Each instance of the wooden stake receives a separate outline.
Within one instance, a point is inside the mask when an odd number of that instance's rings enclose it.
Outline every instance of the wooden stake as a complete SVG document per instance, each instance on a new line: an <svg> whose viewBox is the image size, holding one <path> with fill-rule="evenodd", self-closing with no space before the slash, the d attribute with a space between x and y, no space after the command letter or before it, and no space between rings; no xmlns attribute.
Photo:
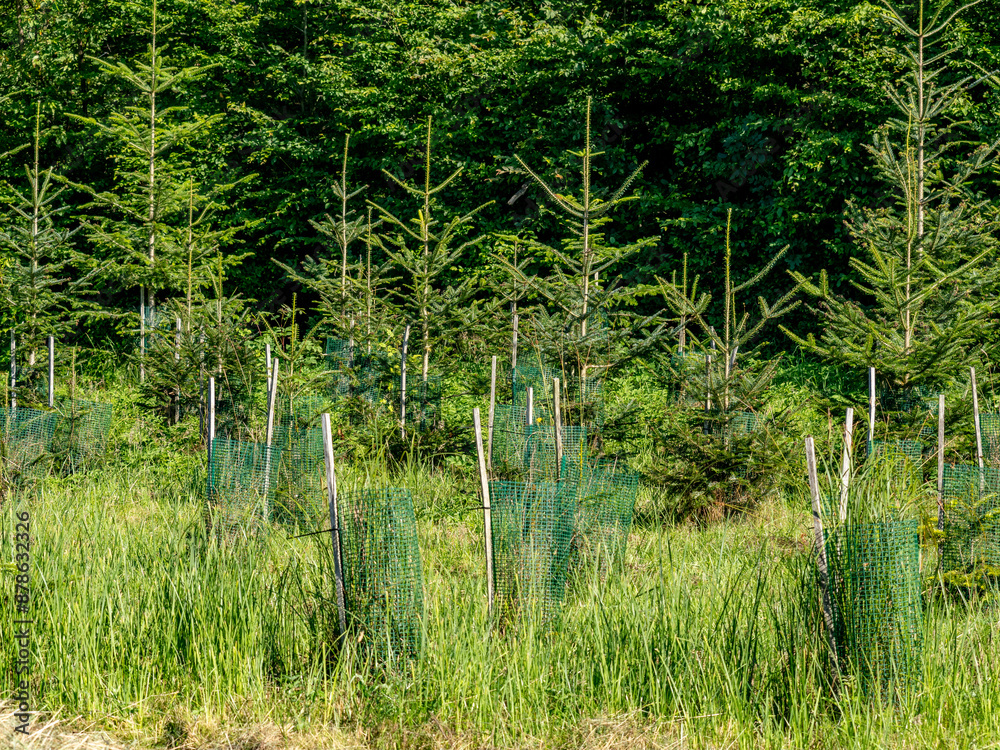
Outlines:
<svg viewBox="0 0 1000 750"><path fill-rule="evenodd" d="M554 432L556 464L556 480L560 478L563 453L561 414L561 395L560 382L559 378L553 378Z"/></svg>
<svg viewBox="0 0 1000 750"><path fill-rule="evenodd" d="M977 463L982 476L984 463L983 454L981 424L979 409L978 392L975 368L970 366L972 394L973 399L974 419L976 442L976 453Z"/></svg>
<svg viewBox="0 0 1000 750"><path fill-rule="evenodd" d="M494 355L491 360L491 370L490 393L488 417L487 444L487 467L492 471L492 452L495 417L496 387L497 365L497 356Z"/></svg>
<svg viewBox="0 0 1000 750"><path fill-rule="evenodd" d="M486 556L488 609L491 613L494 596L494 579L492 525L489 486L489 476L487 471L483 445L480 411L477 406L473 411L475 435L484 514L484 529Z"/></svg>
<svg viewBox="0 0 1000 750"><path fill-rule="evenodd" d="M270 383L266 429L266 445L269 449L272 445L274 428L279 368L279 361L276 357L273 362L273 368Z"/></svg>
<svg viewBox="0 0 1000 750"><path fill-rule="evenodd" d="M275 415L279 374L279 361L276 357L273 362L273 368L271 382L271 388L269 396L269 408L267 417L266 436L265 468L264 489L262 501L264 508L264 515L266 519L270 519L270 507L268 503L269 488L271 465L271 450L273 439Z"/></svg>
<svg viewBox="0 0 1000 750"><path fill-rule="evenodd" d="M406 414L406 396L407 374L407 358L408 342L410 331L410 326L406 325L404 332L401 347L401 379L400 402L400 414L401 436L404 440L406 436L405 428Z"/></svg>
<svg viewBox="0 0 1000 750"><path fill-rule="evenodd" d="M846 415L841 475L841 485L839 517L842 524L847 520L847 509L849 486L851 477L853 442L853 432L854 412L853 407L848 407Z"/></svg>
<svg viewBox="0 0 1000 750"><path fill-rule="evenodd" d="M938 398L938 425L937 436L938 448L937 452L938 466L937 486L939 515L938 518L938 530L943 529L944 523L943 503L945 432L945 423L944 419L945 407L945 396L942 392Z"/></svg>
<svg viewBox="0 0 1000 750"><path fill-rule="evenodd" d="M208 384L208 420L207 439L206 443L208 463L208 480L207 485L209 501L213 500L212 472L213 470L213 463L212 461L216 429L216 404L215 381L215 377L209 377Z"/></svg>
<svg viewBox="0 0 1000 750"><path fill-rule="evenodd" d="M810 436L805 438L806 459L813 514L816 552L822 603L825 623L831 653L834 663L838 664L832 605L829 590L828 565L822 519L822 510L817 472L814 439Z"/></svg>
<svg viewBox="0 0 1000 750"><path fill-rule="evenodd" d="M534 443L531 438L531 434L534 424L533 401L533 387L529 386L527 389L526 402L526 413L525 434L528 446L532 449L528 453L528 481L530 484L533 480L533 472L534 458L533 453Z"/></svg>
<svg viewBox="0 0 1000 750"><path fill-rule="evenodd" d="M272 373L272 366L271 345L266 342L265 347L266 373L267 383L267 392L270 394Z"/></svg>
<svg viewBox="0 0 1000 750"><path fill-rule="evenodd" d="M331 528L331 538L333 550L336 600L338 609L338 618L341 635L346 634L346 618L342 562L342 554L339 531L338 496L332 438L331 422L329 413L322 413L321 418L321 424L328 491L328 500Z"/></svg>
<svg viewBox="0 0 1000 750"><path fill-rule="evenodd" d="M518 341L518 331L519 317L516 313L513 315L512 330L511 367L513 372L517 365Z"/></svg>
<svg viewBox="0 0 1000 750"><path fill-rule="evenodd" d="M876 401L875 386L875 367L869 367L869 417L868 424L867 449L869 454L874 451L874 438L875 416Z"/></svg>
<svg viewBox="0 0 1000 750"><path fill-rule="evenodd" d="M55 399L54 396L55 386L54 363L54 336L49 335L47 339L48 351L48 404L49 408L54 408Z"/></svg>

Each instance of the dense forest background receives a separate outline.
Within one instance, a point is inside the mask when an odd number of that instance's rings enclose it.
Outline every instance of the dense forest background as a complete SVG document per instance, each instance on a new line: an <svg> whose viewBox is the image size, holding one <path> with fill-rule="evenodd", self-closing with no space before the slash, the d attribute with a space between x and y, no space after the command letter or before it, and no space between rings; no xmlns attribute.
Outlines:
<svg viewBox="0 0 1000 750"><path fill-rule="evenodd" d="M618 185L641 162L650 161L637 184L641 198L619 211L607 234L612 245L658 234L658 243L618 271L633 284L680 269L683 253L690 253L690 269L715 289L728 208L733 210L733 259L739 275L750 275L786 243L792 246L781 267L809 274L828 268L833 288L846 290L852 244L842 221L847 200L877 207L886 194L864 145L892 114L883 87L903 73L889 50L900 46L874 4L831 0L547 2L543 1L407 2L396 0L160 0L160 41L174 66L213 65L202 77L164 95L166 103L187 107L185 119L219 116L164 157L206 186L252 176L224 194L215 221L220 228L250 225L231 237L225 252L254 254L230 274L231 284L272 311L299 289L271 259L295 266L304 256L335 252L310 222L333 210L345 134L352 134L348 183L368 188L363 196L413 216L412 199L382 174L383 168L403 178L419 177L427 116L433 117L436 180L464 164L466 169L441 198L456 213L493 201L476 219L476 232L514 232L554 243L563 231L544 209L545 196L517 166L516 152L553 184L576 189L580 170L566 150L582 147L584 97L593 96L596 146L607 153L595 163L601 185ZM31 141L37 102L47 131L40 157L71 181L108 191L123 167L119 144L74 115L101 121L137 103L135 92L104 71L96 60L136 64L148 56L150 3L115 0L0 0L0 142L0 153ZM962 16L952 33L961 51L953 75L1000 68L999 2L986 0ZM982 85L960 107L978 141L1000 134L998 93ZM454 274L475 277L486 295L489 280L505 274L489 242L469 250ZM0 162L0 192L22 181L30 148ZM103 305L134 309L135 289L100 288ZM64 194L80 208L58 220L71 223L96 212L83 191ZM83 232L74 239L78 249L99 257L106 251ZM816 324L803 307L789 326L800 331ZM776 285L792 283L777 273Z"/></svg>

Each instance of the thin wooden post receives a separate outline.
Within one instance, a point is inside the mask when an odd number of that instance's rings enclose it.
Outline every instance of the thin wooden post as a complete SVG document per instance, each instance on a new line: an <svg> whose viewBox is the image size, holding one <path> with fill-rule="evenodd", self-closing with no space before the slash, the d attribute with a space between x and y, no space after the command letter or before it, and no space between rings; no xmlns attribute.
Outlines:
<svg viewBox="0 0 1000 750"><path fill-rule="evenodd" d="M146 302L145 287L140 285L140 383L143 383L145 379L145 364L146 342Z"/></svg>
<svg viewBox="0 0 1000 750"><path fill-rule="evenodd" d="M531 450L527 450L528 468L528 481L530 484L533 480L533 464L534 466L533 453L534 443L531 438L531 434L534 424L533 399L533 387L529 386L527 390L526 398L525 433L527 445Z"/></svg>
<svg viewBox="0 0 1000 750"><path fill-rule="evenodd" d="M271 449L273 442L275 415L279 374L279 360L274 358L269 398L269 407L267 416L266 435L265 468L264 489L262 501L264 508L265 519L270 519L270 508L268 501L271 465Z"/></svg>
<svg viewBox="0 0 1000 750"><path fill-rule="evenodd" d="M487 467L492 471L492 451L494 431L495 415L496 389L497 363L497 356L493 355L491 361L491 369L490 392L488 419L487 442Z"/></svg>
<svg viewBox="0 0 1000 750"><path fill-rule="evenodd" d="M270 383L266 429L266 446L270 449L273 439L276 405L279 368L279 362L276 357L273 362L273 368Z"/></svg>
<svg viewBox="0 0 1000 750"><path fill-rule="evenodd" d="M512 373L517 364L518 342L518 333L519 317L517 313L514 313L512 323L512 338L511 363Z"/></svg>
<svg viewBox="0 0 1000 750"><path fill-rule="evenodd" d="M401 345L401 377L400 400L400 422L401 436L404 440L406 436L405 428L406 416L406 397L407 375L407 360L408 342L410 331L410 327L408 324L405 328Z"/></svg>
<svg viewBox="0 0 1000 750"><path fill-rule="evenodd" d="M875 367L869 367L869 415L868 424L867 451L870 453L874 451L874 438L875 416L876 403L875 382Z"/></svg>
<svg viewBox="0 0 1000 750"><path fill-rule="evenodd" d="M492 525L489 486L489 478L484 453L480 413L479 407L475 407L473 413L478 465L483 503L485 547L486 553L487 583L488 609L491 613L494 596L494 577L493 554Z"/></svg>
<svg viewBox="0 0 1000 750"><path fill-rule="evenodd" d="M321 424L328 492L328 501L331 526L331 538L333 550L334 564L335 588L338 613L338 620L341 634L346 633L346 618L341 547L339 529L338 495L332 439L332 433L330 417L329 413L322 413L321 418Z"/></svg>
<svg viewBox="0 0 1000 750"><path fill-rule="evenodd" d="M839 515L841 523L845 522L847 518L847 510L849 487L852 469L853 434L854 412L853 407L848 407L846 415L841 474L841 485Z"/></svg>
<svg viewBox="0 0 1000 750"><path fill-rule="evenodd" d="M270 394L272 373L272 366L271 345L265 342L266 377L267 379L267 392Z"/></svg>
<svg viewBox="0 0 1000 750"><path fill-rule="evenodd" d="M828 565L822 519L822 510L818 480L814 441L813 436L805 437L805 444L807 467L813 515L817 563L824 618L832 658L839 671L834 625L832 605L829 589L829 580Z"/></svg>
<svg viewBox="0 0 1000 750"><path fill-rule="evenodd" d="M711 363L712 359L711 355L706 354L706 380L705 403L705 411L707 412L711 411L712 406L711 391Z"/></svg>
<svg viewBox="0 0 1000 750"><path fill-rule="evenodd" d="M560 478L563 453L561 413L561 391L559 378L553 378L553 396L554 418L554 432L555 448L556 468L555 475L557 480Z"/></svg>
<svg viewBox="0 0 1000 750"><path fill-rule="evenodd" d="M272 381L277 360L276 356L272 358L270 353L271 349L270 344L265 344L266 364L266 383L267 405L267 412L269 415L272 411Z"/></svg>
<svg viewBox="0 0 1000 750"><path fill-rule="evenodd" d="M48 357L48 404L49 408L54 408L55 402L54 394L55 390L54 355L54 335L49 335L47 339Z"/></svg>
<svg viewBox="0 0 1000 750"><path fill-rule="evenodd" d="M209 377L208 382L208 401L207 438L206 445L208 462L207 483L208 498L211 502L213 498L213 485L212 480L214 443L216 435L216 404L215 381L215 377Z"/></svg>
<svg viewBox="0 0 1000 750"><path fill-rule="evenodd" d="M945 423L944 419L945 407L945 396L942 392L938 398L937 460L938 466L937 484L938 504L939 515L938 516L938 530L943 529L944 523L943 498L944 490L944 463L945 441Z"/></svg>
<svg viewBox="0 0 1000 750"><path fill-rule="evenodd" d="M976 457L981 477L984 465L983 454L981 423L979 409L978 392L976 375L974 367L970 367L971 381L974 415L974 420L976 443Z"/></svg>

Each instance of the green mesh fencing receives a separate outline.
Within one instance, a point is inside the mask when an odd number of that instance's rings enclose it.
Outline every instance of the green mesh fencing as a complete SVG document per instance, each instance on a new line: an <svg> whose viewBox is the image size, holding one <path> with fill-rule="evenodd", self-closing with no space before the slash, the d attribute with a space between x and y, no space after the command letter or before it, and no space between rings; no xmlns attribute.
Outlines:
<svg viewBox="0 0 1000 750"><path fill-rule="evenodd" d="M0 408L0 457L6 470L15 474L30 475L42 474L48 471L48 459L56 422L56 414L28 408Z"/></svg>
<svg viewBox="0 0 1000 750"><path fill-rule="evenodd" d="M564 491L563 482L538 482L534 483L493 481L490 486L495 597L494 607L502 618L519 614L537 618L540 624L551 622L557 615L564 596L573 535L575 509L573 493Z"/></svg>
<svg viewBox="0 0 1000 750"><path fill-rule="evenodd" d="M519 365L511 372L511 383L513 402L516 406L526 407L528 387L533 389L533 402L536 413L542 408L551 410L553 402L553 377L560 377L561 385L560 404L564 419L586 425L603 425L605 417L602 379L598 377L584 378L561 376L557 369L527 365Z"/></svg>
<svg viewBox="0 0 1000 750"><path fill-rule="evenodd" d="M73 400L61 403L57 414L53 440L53 452L63 464L75 471L85 467L93 460L103 455L106 449L114 412L112 405L82 400Z"/></svg>
<svg viewBox="0 0 1000 750"><path fill-rule="evenodd" d="M421 620L423 613L423 579L412 498L408 490L397 488L361 490L338 497L339 531L343 563L345 606L349 627L356 631L358 641L379 660L388 662L415 658L419 653L421 642Z"/></svg>
<svg viewBox="0 0 1000 750"><path fill-rule="evenodd" d="M319 424L322 413L329 411L331 404L330 399L323 396L311 393L301 393L291 397L280 393L275 411L275 424L303 428L315 426Z"/></svg>
<svg viewBox="0 0 1000 750"><path fill-rule="evenodd" d="M552 425L536 425L527 429L522 464L522 470L531 481L552 480L558 479L558 471L561 467L557 461L555 431ZM562 456L564 460L572 464L584 464L588 456L587 427L570 425L561 427Z"/></svg>
<svg viewBox="0 0 1000 750"><path fill-rule="evenodd" d="M331 373L330 389L333 397L345 397L351 394L351 371L354 366L354 353L352 343L346 340L328 337L326 341L325 354L326 367Z"/></svg>
<svg viewBox="0 0 1000 750"><path fill-rule="evenodd" d="M275 428L271 446L281 451L273 507L273 520L286 523L314 526L328 515L328 499L324 485L325 469L325 459L321 427L299 427L292 424L284 424Z"/></svg>
<svg viewBox="0 0 1000 750"><path fill-rule="evenodd" d="M877 390L879 403L883 411L910 413L925 411L936 411L938 394L936 389L926 385L903 387L891 387L884 385Z"/></svg>
<svg viewBox="0 0 1000 750"><path fill-rule="evenodd" d="M281 451L278 447L221 438L213 440L208 470L207 490L209 510L215 528L231 533L237 531L258 531L271 517L272 504L279 478Z"/></svg>
<svg viewBox="0 0 1000 750"><path fill-rule="evenodd" d="M1000 467L988 466L982 473L976 465L946 465L944 469L942 520L943 537L939 550L942 572L965 575L1000 575Z"/></svg>
<svg viewBox="0 0 1000 750"><path fill-rule="evenodd" d="M914 482L920 483L922 479L923 467L923 444L918 441L909 440L887 441L874 440L868 446L868 460L889 462L891 469L891 475L895 481Z"/></svg>
<svg viewBox="0 0 1000 750"><path fill-rule="evenodd" d="M691 351L676 352L671 355L670 365L671 371L670 386L673 397L678 404L691 408L703 406L705 402L705 373L706 365L704 355Z"/></svg>
<svg viewBox="0 0 1000 750"><path fill-rule="evenodd" d="M565 501L575 508L570 564L571 568L594 564L603 569L612 568L624 561L638 488L638 475L617 469L613 465L585 463L581 465L564 461L561 483Z"/></svg>
<svg viewBox="0 0 1000 750"><path fill-rule="evenodd" d="M491 459L491 464L495 473L510 474L520 471L522 467L526 437L525 414L525 408L513 405L497 404L494 411L494 426Z"/></svg>
<svg viewBox="0 0 1000 750"><path fill-rule="evenodd" d="M984 413L980 415L980 426L983 444L984 461L991 464L1000 465L1000 414L996 413Z"/></svg>
<svg viewBox="0 0 1000 750"><path fill-rule="evenodd" d="M442 389L442 382L440 376L429 375L426 381L421 376L408 375L406 386L406 426L415 429L427 429L434 426L440 417ZM392 386L386 394L386 399L392 406L396 414L399 415L401 400L401 376L395 375Z"/></svg>
<svg viewBox="0 0 1000 750"><path fill-rule="evenodd" d="M828 535L826 541L831 597L834 610L835 634L840 660L852 670L866 695L880 690L916 687L922 679L923 620L920 581L918 524L915 520L845 526Z"/></svg>

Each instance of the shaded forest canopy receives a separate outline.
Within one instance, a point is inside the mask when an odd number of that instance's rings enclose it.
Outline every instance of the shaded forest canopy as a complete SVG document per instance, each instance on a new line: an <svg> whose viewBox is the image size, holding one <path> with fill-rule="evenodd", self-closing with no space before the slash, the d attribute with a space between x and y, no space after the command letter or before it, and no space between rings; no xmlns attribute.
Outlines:
<svg viewBox="0 0 1000 750"><path fill-rule="evenodd" d="M476 219L476 233L512 232L552 243L563 233L539 190L517 166L516 152L552 184L578 190L579 168L567 151L581 147L585 96L592 96L598 184L619 185L642 161L650 161L636 186L641 197L617 213L607 231L609 244L622 245L655 234L660 241L618 270L628 283L646 283L679 269L684 251L708 290L716 289L727 209L733 209L733 264L741 276L759 270L779 247L791 245L781 267L809 275L827 267L833 289L847 291L853 247L842 220L846 200L877 207L887 194L864 147L891 114L883 86L903 73L891 51L900 45L875 4L830 1L600 2L356 2L352 0L160 0L160 40L172 65L212 65L201 78L163 95L192 119L220 116L167 154L168 161L208 186L253 176L226 193L215 222L223 228L257 222L233 236L225 252L253 252L230 276L230 283L268 310L285 303L297 288L271 259L295 266L304 256L336 252L310 222L333 210L345 134L352 134L348 184L369 187L363 197L413 216L412 200L381 173L383 168L407 180L419 176L427 116L433 116L436 180L466 165L443 199L457 213L494 201ZM47 133L42 156L71 181L108 191L121 164L118 145L72 114L101 121L136 104L135 94L95 61L136 63L148 54L150 3L113 0L0 0L0 154L30 141L37 101ZM1000 1L987 0L963 14L950 33L962 48L953 75L1000 68ZM977 140L996 138L1000 128L997 92L980 86L961 108ZM470 249L452 273L484 282L504 274L489 241ZM24 175L30 148L0 162L0 191L8 192ZM107 289L101 303L133 310L134 289ZM807 330L816 323L803 307L790 327ZM104 250L78 234L77 248L100 256ZM71 191L66 197L83 207L89 196Z"/></svg>

